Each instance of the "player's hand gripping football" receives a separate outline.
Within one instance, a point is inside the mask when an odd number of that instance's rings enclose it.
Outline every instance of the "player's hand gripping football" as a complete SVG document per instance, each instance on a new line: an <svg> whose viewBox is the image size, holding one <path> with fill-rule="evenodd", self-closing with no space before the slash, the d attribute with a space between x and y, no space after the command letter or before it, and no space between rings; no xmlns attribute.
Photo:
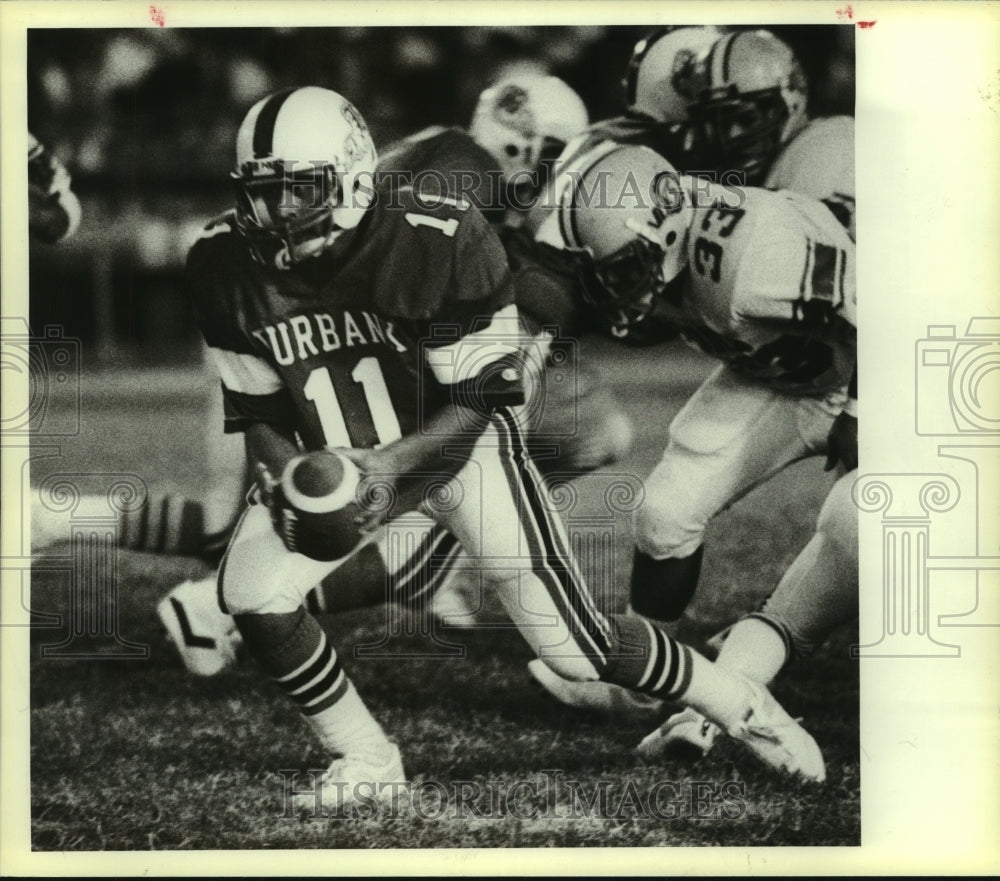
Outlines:
<svg viewBox="0 0 1000 881"><path fill-rule="evenodd" d="M839 462L843 464L847 472L858 468L858 422L857 417L845 412L840 413L835 419L828 435L828 451L824 471L831 471Z"/></svg>
<svg viewBox="0 0 1000 881"><path fill-rule="evenodd" d="M393 455L391 446L377 449L359 448L327 448L332 452L343 456L355 464L362 477L353 523L362 534L370 533L387 521L392 513L396 512L399 493L399 479L403 471Z"/></svg>
<svg viewBox="0 0 1000 881"><path fill-rule="evenodd" d="M274 529L289 550L319 561L333 561L349 555L363 538L357 523L361 510L355 500L361 479L359 470L350 459L334 451L323 450L297 455L290 460L284 470L280 480L275 480L265 465L256 465L259 501L268 507Z"/></svg>

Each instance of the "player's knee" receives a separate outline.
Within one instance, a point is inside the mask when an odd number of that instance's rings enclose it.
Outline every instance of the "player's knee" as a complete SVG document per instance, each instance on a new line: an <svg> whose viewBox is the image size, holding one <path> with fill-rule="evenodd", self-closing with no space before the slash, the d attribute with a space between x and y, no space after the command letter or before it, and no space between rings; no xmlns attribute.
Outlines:
<svg viewBox="0 0 1000 881"><path fill-rule="evenodd" d="M284 574L277 553L268 554L268 547L283 554L283 548L272 530L269 514L262 506L251 506L236 530L220 566L218 577L220 604L228 614L286 614L294 611L303 603L297 580Z"/></svg>
<svg viewBox="0 0 1000 881"><path fill-rule="evenodd" d="M243 577L228 573L228 567L220 570L219 585L220 604L224 611L231 615L252 614L283 614L292 612L301 604L302 598L295 592L283 591L280 583L259 574L250 574Z"/></svg>
<svg viewBox="0 0 1000 881"><path fill-rule="evenodd" d="M651 494L647 495L641 507L636 511L633 522L636 547L645 554L656 559L685 557L695 552L703 542L706 524L696 517L685 516L680 503L662 493Z"/></svg>
<svg viewBox="0 0 1000 881"><path fill-rule="evenodd" d="M657 620L673 621L679 619L694 595L700 574L703 550L700 545L693 553L681 558L671 557L656 559L638 548L635 552L631 585L630 602L634 611L643 616Z"/></svg>

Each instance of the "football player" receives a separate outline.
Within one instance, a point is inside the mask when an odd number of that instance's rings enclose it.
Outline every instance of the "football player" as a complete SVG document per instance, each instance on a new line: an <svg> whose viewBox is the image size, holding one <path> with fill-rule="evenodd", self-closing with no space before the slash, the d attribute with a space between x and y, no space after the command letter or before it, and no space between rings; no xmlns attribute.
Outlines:
<svg viewBox="0 0 1000 881"><path fill-rule="evenodd" d="M79 200L71 187L71 178L64 165L29 132L28 139L29 227L31 235L48 244L55 244L73 235L79 225L82 214Z"/></svg>
<svg viewBox="0 0 1000 881"><path fill-rule="evenodd" d="M644 502L635 517L636 543L630 597L633 610L656 620L676 621L686 608L696 585L704 532L710 519L781 469L804 457L832 452L848 469L856 467L856 407L854 242L830 210L820 202L791 192L747 188L738 192L678 176L669 163L649 149L605 142L564 167L556 181L558 207L539 232L540 238L581 256L583 300L615 338L655 340L661 322L680 330L685 339L722 362L672 421L663 458L646 482ZM607 706L606 690L560 684L535 665L532 670L559 699L582 706ZM811 629L812 634L851 614L839 601ZM852 569L837 572L844 597L851 593ZM603 179L608 203L592 200L594 181ZM821 517L821 535L831 521L844 519L841 515ZM780 591L776 603L784 603L790 589Z"/></svg>
<svg viewBox="0 0 1000 881"><path fill-rule="evenodd" d="M593 127L593 133L572 143L559 162L568 164L595 147L603 133L611 140L656 148L680 170L713 171L716 178L731 182L761 183L769 189L790 189L822 200L855 239L854 128L852 117L842 116L809 120L807 113L807 82L792 49L771 33L761 30L705 34L706 29L685 28L658 32L636 45L626 79L629 107L638 105L672 122L670 139L656 135L656 129L648 125ZM703 549L700 544L674 565L669 575L677 596L693 596L700 571ZM851 457L852 438L856 446L856 422L849 408L835 425L832 440ZM628 337L636 343L642 335L664 340L670 331L653 321L632 328ZM556 682L549 682L561 700L574 701Z"/></svg>
<svg viewBox="0 0 1000 881"><path fill-rule="evenodd" d="M625 616L607 619L596 610L571 556L562 526L551 513L545 485L527 453L512 407L522 400L523 339L509 271L500 242L477 209L458 199L424 200L410 188L372 188L376 153L361 115L342 95L307 86L270 95L251 108L237 135L236 208L191 249L187 276L202 330L220 370L228 430L244 433L248 458L280 479L259 481L257 503L247 507L229 545L219 573L219 602L233 616L251 655L296 704L334 760L323 779L323 795L339 807L358 798L358 784L365 782L377 798L395 797L405 778L399 753L354 689L321 628L302 604L307 592L389 517L420 506L455 535L532 648L559 674L570 679L610 681L675 699L705 714L772 766L819 781L826 775L816 743L759 686L710 663L648 622ZM335 513L347 504L360 512L347 526L310 533L304 524ZM336 482L322 469L333 448L343 461ZM310 488L298 482L302 474L330 478ZM381 482L370 492L354 492L375 477Z"/></svg>
<svg viewBox="0 0 1000 881"><path fill-rule="evenodd" d="M473 204L500 232L514 267L527 266L538 256L532 243L526 249L523 237L503 233L506 222L517 223L518 212L547 181L548 165L588 123L587 111L578 95L558 77L524 74L505 78L486 89L479 98L469 128L432 126L391 146L378 157L377 177L395 186L409 183L429 195L449 193ZM524 408L531 449L545 452L536 462L544 472L580 473L613 463L629 450L633 430L627 415L594 375L575 361L575 348L560 343L544 330L567 322L559 300L533 284L534 277L528 270L515 288L520 315L539 340L533 351L538 361L550 366L557 362L560 373L575 372L575 383L547 380L530 383L529 388L546 388L545 399ZM214 675L233 663L240 638L229 617L221 615L213 598L215 576L198 581L186 581L172 589L158 605L158 614L188 670L198 675ZM471 626L483 600L473 579L447 576L445 571L435 570L432 612L451 626ZM368 606L383 601L388 596L406 597L408 580L400 581L381 541L365 553L364 582L372 590L365 595ZM330 577L309 596L314 612L334 612L355 607L355 599L345 599L341 575ZM205 550L223 549L229 532L224 530L208 542ZM576 424L576 433L567 436L564 426ZM165 508L164 521L176 521Z"/></svg>
<svg viewBox="0 0 1000 881"><path fill-rule="evenodd" d="M636 44L622 82L625 111L620 115L596 122L572 140L556 163L563 163L587 152L599 143L609 140L622 144L634 144L649 147L670 160L674 167L684 171L708 167L700 145L696 145L688 108L697 96L704 78L704 60L723 30L714 26L669 26L655 30ZM526 216L525 226L534 234L554 207L551 179L544 195L534 204Z"/></svg>
<svg viewBox="0 0 1000 881"><path fill-rule="evenodd" d="M768 31L756 30L721 35L701 62L696 98L688 107L695 141L707 164L720 171L741 173L746 184L774 189L790 189L825 201L854 239L855 184L854 179L854 118L846 116L809 119L807 111L807 82L798 60L786 44Z"/></svg>

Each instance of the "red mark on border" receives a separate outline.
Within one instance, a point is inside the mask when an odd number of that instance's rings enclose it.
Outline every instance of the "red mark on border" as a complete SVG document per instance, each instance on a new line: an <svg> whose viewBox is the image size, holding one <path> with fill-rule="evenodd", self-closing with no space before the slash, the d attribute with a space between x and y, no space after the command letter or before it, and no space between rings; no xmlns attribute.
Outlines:
<svg viewBox="0 0 1000 881"><path fill-rule="evenodd" d="M165 27L165 17L162 9L152 4L149 8L149 14L152 21L160 27Z"/></svg>
<svg viewBox="0 0 1000 881"><path fill-rule="evenodd" d="M844 9L837 9L836 12L837 17L842 20L846 18L846 19L851 20L853 17L853 9L849 3Z"/></svg>
<svg viewBox="0 0 1000 881"><path fill-rule="evenodd" d="M877 23L876 19L871 21L858 21L857 24L859 28L866 29L871 28Z"/></svg>

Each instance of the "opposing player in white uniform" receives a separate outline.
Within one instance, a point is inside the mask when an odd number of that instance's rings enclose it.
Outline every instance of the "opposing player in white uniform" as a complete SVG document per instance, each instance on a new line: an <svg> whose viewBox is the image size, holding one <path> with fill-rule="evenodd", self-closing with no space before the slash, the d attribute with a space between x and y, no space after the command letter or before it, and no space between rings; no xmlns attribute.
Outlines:
<svg viewBox="0 0 1000 881"><path fill-rule="evenodd" d="M709 189L689 178L679 178L668 163L650 150L606 142L562 169L558 209L538 233L544 239L592 259L592 279L582 295L615 337L646 336L662 322L675 326L690 343L723 362L677 415L671 426L663 459L646 482L645 502L635 516L636 548L631 590L633 609L652 618L673 620L682 613L691 593L674 591L672 581L677 565L698 557L705 528L715 514L795 460L825 453L834 423L851 420L848 389L855 372L855 290L853 241L828 208L816 200L786 191ZM605 698L585 696L589 688L567 689L549 681L555 695L582 705L605 705ZM662 264L681 253L686 270L668 285L663 282ZM597 206L587 196L593 181L603 177L610 202ZM666 220L676 214L685 218L681 235Z"/></svg>
<svg viewBox="0 0 1000 881"><path fill-rule="evenodd" d="M680 156L681 168L712 169L719 175L763 185L770 189L791 189L822 200L854 238L854 118L843 116L809 120L806 114L806 81L791 49L767 31L743 31L715 36L710 49L697 55L693 71L683 63L688 53L676 59L670 51L648 51L644 41L637 48L628 71L641 96L644 84L664 84L649 91L644 103L659 101L672 110L676 131L686 131L685 149L666 156ZM703 551L699 543L693 547L690 542L661 566L681 609L696 589ZM848 468L856 462L856 420L849 404L830 435L833 460L842 454ZM594 688L588 698L581 688L569 693L557 683L547 682L561 700L588 706L606 706ZM699 428L675 422L674 429L694 443ZM572 150L594 146L594 140L578 139L561 161L573 161ZM647 606L649 613L678 614L677 608L659 609ZM828 524L831 512L840 508L828 503L821 521ZM649 138L630 137L629 142L655 146ZM848 606L841 618L852 614Z"/></svg>
<svg viewBox="0 0 1000 881"><path fill-rule="evenodd" d="M789 661L806 659L836 627L856 619L858 599L858 549L857 510L851 495L857 463L856 381L851 395L829 438L828 469L839 460L846 471L836 482L820 511L815 535L795 559L761 609L748 615L712 641L723 643L716 662L767 685ZM782 132L776 147L764 137L758 142L767 172L764 184L769 189L787 189L823 200L855 241L854 117L838 116L808 120ZM794 57L780 41L757 33L720 41L712 72L718 85L726 87L732 100L731 119L754 102L753 91L797 79ZM669 752L697 758L711 749L717 735L717 728L691 709L672 716L640 745L640 753L653 760ZM729 49L727 76L722 76L721 61Z"/></svg>

